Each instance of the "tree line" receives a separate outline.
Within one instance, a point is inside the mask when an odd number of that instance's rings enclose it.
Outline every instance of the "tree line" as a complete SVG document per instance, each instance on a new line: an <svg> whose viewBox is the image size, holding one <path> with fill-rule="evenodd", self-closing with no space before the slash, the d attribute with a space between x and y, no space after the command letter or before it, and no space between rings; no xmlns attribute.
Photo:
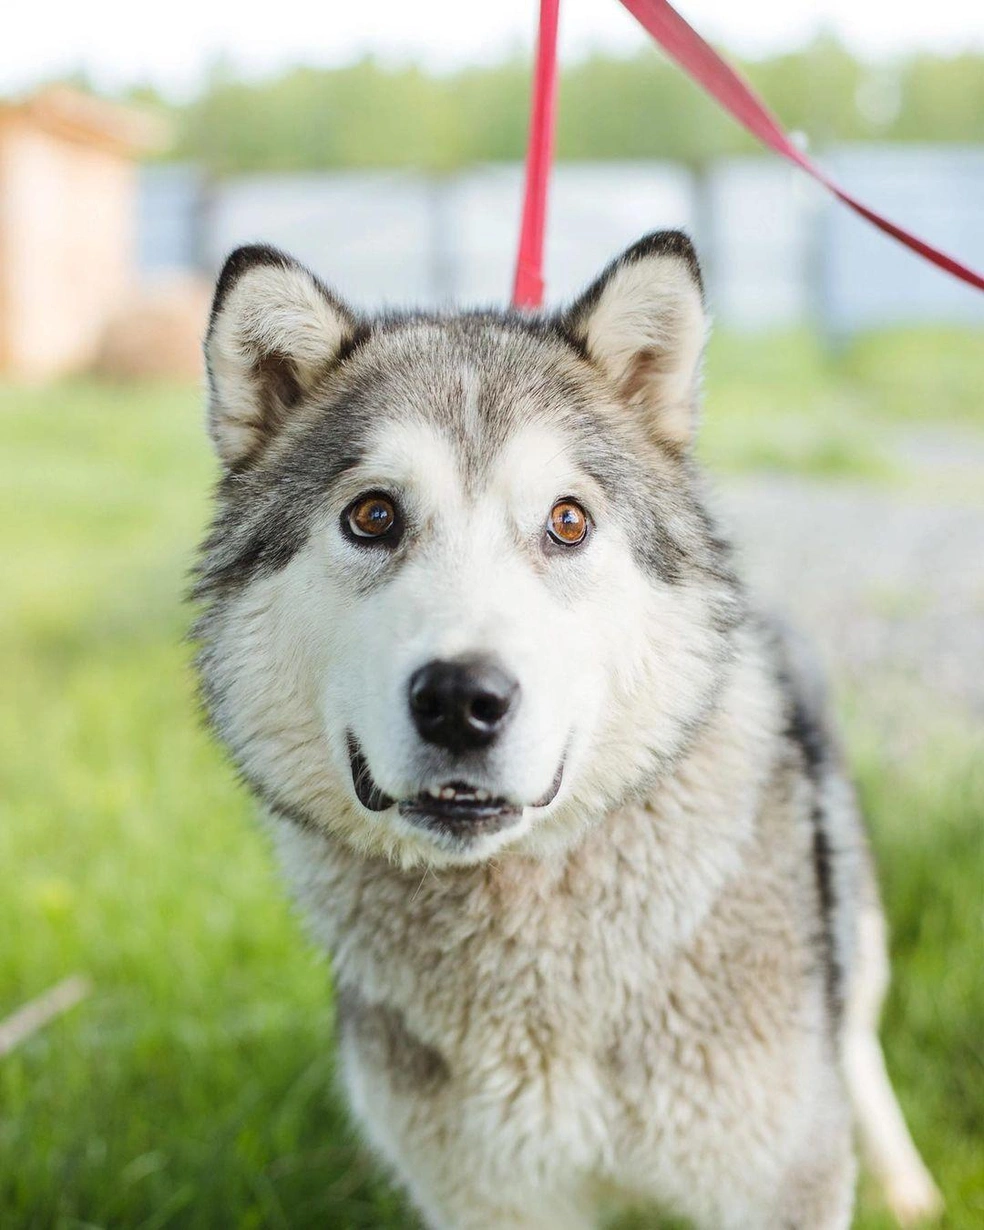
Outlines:
<svg viewBox="0 0 984 1230"><path fill-rule="evenodd" d="M171 107L177 136L169 157L197 161L213 173L372 167L420 168L438 172L477 163L521 159L525 151L530 73L529 59L516 57L498 64L438 75L413 66L387 67L370 58L341 68L296 67L263 81L241 80L227 65L215 64L200 95L182 107ZM743 71L788 128L805 134L815 149L834 142L859 140L968 143L984 142L984 54L970 53L948 56L924 54L878 63L860 60L832 37L822 36L801 50L741 64ZM560 85L557 156L563 160L670 159L692 164L755 148L755 142L655 49L624 58L598 54L564 68ZM145 90L132 94L164 106Z"/></svg>

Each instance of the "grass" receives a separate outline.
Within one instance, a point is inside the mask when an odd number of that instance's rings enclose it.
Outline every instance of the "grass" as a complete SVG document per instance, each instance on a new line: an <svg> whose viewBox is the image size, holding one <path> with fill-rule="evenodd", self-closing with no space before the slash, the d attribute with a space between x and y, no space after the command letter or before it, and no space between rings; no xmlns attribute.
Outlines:
<svg viewBox="0 0 984 1230"><path fill-rule="evenodd" d="M327 967L306 945L284 901L248 803L196 722L179 598L190 547L202 525L211 470L194 397L186 390L131 393L78 385L29 395L7 392L0 401L2 531L6 581L0 621L5 704L0 711L0 865L7 869L7 889L0 900L0 1011L10 1009L74 969L88 973L96 988L91 1000L0 1063L0 1226L164 1226L405 1225L396 1201L371 1174L332 1097L331 1011Z"/></svg>
<svg viewBox="0 0 984 1230"><path fill-rule="evenodd" d="M859 478L883 481L906 480L905 468L892 451L893 432L900 427L984 427L984 404L979 393L984 383L984 335L979 330L896 330L859 339L841 353L830 353L815 335L803 329L782 335L750 338L720 333L712 335L706 361L706 414L700 445L704 461L721 472L760 470L790 472L825 478Z"/></svg>
<svg viewBox="0 0 984 1230"><path fill-rule="evenodd" d="M36 392L0 389L0 537L5 572L0 617L0 865L5 871L0 915L0 1016L74 970L92 977L92 998L0 1061L0 1226L6 1228L162 1227L408 1227L416 1224L358 1146L334 1092L329 971L292 918L246 798L195 719L180 597L189 551L203 523L211 471L196 397L186 389L125 390L74 384ZM969 1229L984 1222L984 1076L981 906L984 893L984 769L979 746L944 729L918 756L886 766L860 703L847 715L862 789L875 834L895 940L896 978L885 1025L889 1060L912 1126L949 1199L948 1227ZM766 346L761 369L732 362L735 414L751 413L755 390L798 381ZM866 1191L860 1227L887 1226ZM728 388L724 351L718 351L711 381Z"/></svg>

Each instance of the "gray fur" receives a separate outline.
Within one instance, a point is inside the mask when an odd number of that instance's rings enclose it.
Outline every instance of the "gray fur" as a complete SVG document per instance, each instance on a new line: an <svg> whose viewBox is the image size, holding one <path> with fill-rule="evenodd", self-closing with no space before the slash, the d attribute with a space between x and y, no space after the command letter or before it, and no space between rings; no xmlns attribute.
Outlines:
<svg viewBox="0 0 984 1230"><path fill-rule="evenodd" d="M726 543L707 510L691 448L704 321L697 260L684 236L664 232L630 248L566 314L536 320L500 313L360 319L288 258L261 248L234 256L220 281L208 344L212 435L226 468L198 571L201 688L214 726L268 815L291 886L333 958L345 1083L357 1117L433 1228L593 1227L608 1205L649 1200L711 1230L843 1230L850 1222L855 1180L852 1109L899 1220L931 1211L939 1198L907 1135L881 1064L875 1029L885 978L884 932L862 822L822 701L792 642L750 612ZM419 741L405 713L406 679L429 657L493 652L522 684L519 711L495 746L456 757ZM414 824L402 808L451 780L509 800L516 825L443 832ZM340 526L347 504L366 489L387 491L400 505L402 536L381 547L347 539ZM552 501L584 502L593 528L577 550L551 543L543 528ZM387 804L373 810L357 802L349 759L354 740Z"/></svg>
<svg viewBox="0 0 984 1230"><path fill-rule="evenodd" d="M384 1004L371 1004L362 997L358 990L339 986L335 991L336 1018L342 1038L371 1058L373 1065L389 1073L395 1089L404 1095L425 1096L435 1092L447 1084L451 1077L447 1062L436 1048L423 1042L409 1030L402 1013Z"/></svg>

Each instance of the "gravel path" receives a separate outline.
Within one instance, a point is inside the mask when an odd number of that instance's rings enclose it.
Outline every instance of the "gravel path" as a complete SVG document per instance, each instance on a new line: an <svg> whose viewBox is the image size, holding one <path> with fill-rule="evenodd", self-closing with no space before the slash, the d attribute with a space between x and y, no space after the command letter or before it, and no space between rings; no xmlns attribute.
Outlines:
<svg viewBox="0 0 984 1230"><path fill-rule="evenodd" d="M980 499L970 503L926 497L926 482L915 484L912 495L901 489L771 475L730 480L717 488L721 519L731 528L752 587L770 606L783 612L813 638L838 683L852 683L863 697L908 696L910 703L925 703L957 717L984 724L984 457L969 458L960 452L961 488L965 493L968 464L980 478ZM940 490L938 456L933 456L921 478L926 480L931 467L935 490Z"/></svg>

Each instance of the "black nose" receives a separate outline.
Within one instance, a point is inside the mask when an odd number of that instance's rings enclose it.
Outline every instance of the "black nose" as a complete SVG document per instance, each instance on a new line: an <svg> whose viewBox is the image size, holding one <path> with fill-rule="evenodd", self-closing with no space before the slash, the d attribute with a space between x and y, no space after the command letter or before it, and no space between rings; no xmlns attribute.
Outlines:
<svg viewBox="0 0 984 1230"><path fill-rule="evenodd" d="M448 661L434 660L417 670L409 681L409 705L417 730L424 740L446 748L456 754L489 745L503 729L519 689L518 682L487 657L467 657Z"/></svg>

